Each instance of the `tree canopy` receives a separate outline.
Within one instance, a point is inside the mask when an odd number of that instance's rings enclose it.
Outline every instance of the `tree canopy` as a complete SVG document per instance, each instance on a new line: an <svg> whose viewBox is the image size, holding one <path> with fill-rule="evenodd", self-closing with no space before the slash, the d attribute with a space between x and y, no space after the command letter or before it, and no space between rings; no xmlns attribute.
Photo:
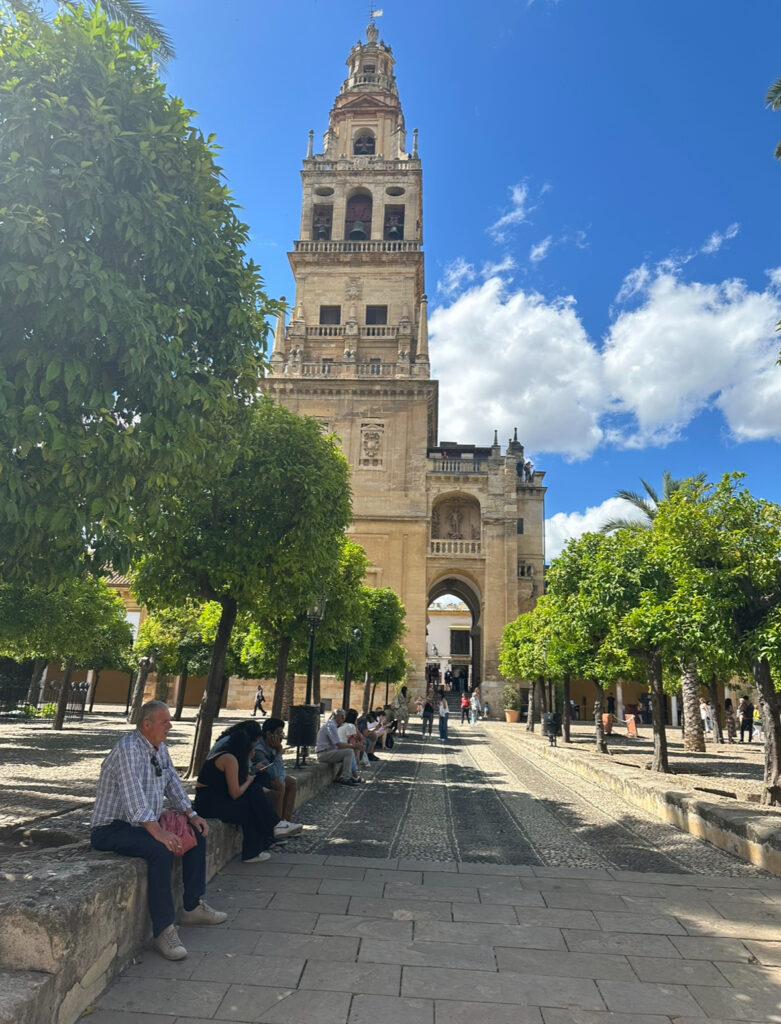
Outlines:
<svg viewBox="0 0 781 1024"><path fill-rule="evenodd" d="M151 520L159 513L161 490L189 479L203 466L212 423L232 397L254 395L265 349L265 315L275 307L264 295L258 269L244 254L249 229L241 222L215 159L215 142L202 136L181 100L167 95L155 69L152 42L130 45L131 29L109 23L103 13L65 7L51 25L20 11L15 18L0 13L0 438L0 560L6 577L77 572L86 555L102 565L109 553L116 566L128 561L130 516L141 511Z"/></svg>

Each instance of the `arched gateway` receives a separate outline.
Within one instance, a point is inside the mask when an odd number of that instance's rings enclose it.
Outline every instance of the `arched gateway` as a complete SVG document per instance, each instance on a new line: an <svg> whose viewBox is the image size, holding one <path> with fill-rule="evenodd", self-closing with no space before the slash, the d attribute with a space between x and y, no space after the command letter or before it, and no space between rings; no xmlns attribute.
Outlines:
<svg viewBox="0 0 781 1024"><path fill-rule="evenodd" d="M422 682L425 665L427 609L433 595L449 592L461 596L472 612L472 669L493 709L499 710L498 646L504 624L534 605L543 580L543 474L532 469L516 436L502 450L497 437L483 446L438 440L438 382L430 377L427 301L424 286L421 164L416 131L409 151L395 77L393 53L370 23L366 41L354 44L347 59L348 74L332 107L322 153L314 154L312 132L302 174L303 196L299 235L289 256L297 287L291 320L279 317L265 390L290 409L319 418L326 430L337 432L351 467L354 517L350 535L365 548L371 562L367 583L390 586L400 595L407 612L405 643L412 665L414 687ZM463 373L470 373L470 360L491 359L491 352L463 352ZM468 425L469 409L462 409L462 420Z"/></svg>

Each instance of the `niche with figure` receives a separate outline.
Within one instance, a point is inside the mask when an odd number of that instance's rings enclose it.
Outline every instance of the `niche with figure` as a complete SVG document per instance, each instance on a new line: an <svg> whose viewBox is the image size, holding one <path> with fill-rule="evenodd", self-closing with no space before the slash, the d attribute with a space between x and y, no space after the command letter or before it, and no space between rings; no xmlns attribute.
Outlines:
<svg viewBox="0 0 781 1024"><path fill-rule="evenodd" d="M441 499L436 502L432 512L431 525L431 539L478 541L481 539L481 519L479 502L473 497L460 495Z"/></svg>

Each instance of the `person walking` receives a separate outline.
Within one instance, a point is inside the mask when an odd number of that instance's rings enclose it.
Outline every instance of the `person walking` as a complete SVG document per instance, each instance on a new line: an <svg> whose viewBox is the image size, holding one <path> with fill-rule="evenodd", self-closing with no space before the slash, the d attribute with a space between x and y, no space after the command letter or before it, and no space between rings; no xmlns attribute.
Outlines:
<svg viewBox="0 0 781 1024"><path fill-rule="evenodd" d="M738 715L740 722L740 743L744 743L744 734L748 732L748 742L752 743L754 719L754 708L753 704L746 695L740 697L738 708Z"/></svg>
<svg viewBox="0 0 781 1024"><path fill-rule="evenodd" d="M708 703L701 696L700 701L700 714L702 722L704 738L712 737L713 733L713 722L711 713L711 709Z"/></svg>
<svg viewBox="0 0 781 1024"><path fill-rule="evenodd" d="M422 736L429 735L430 737L432 733L434 709L432 701L427 698L424 703L421 714L422 716Z"/></svg>
<svg viewBox="0 0 781 1024"><path fill-rule="evenodd" d="M481 709L479 691L473 691L470 701L470 722L473 726L477 722Z"/></svg>
<svg viewBox="0 0 781 1024"><path fill-rule="evenodd" d="M263 705L265 698L263 688L261 684L259 684L255 695L252 716L255 717L258 710L260 710L263 717L265 717L267 713L263 707Z"/></svg>
<svg viewBox="0 0 781 1024"><path fill-rule="evenodd" d="M443 692L441 692L438 710L438 721L440 742L445 743L448 738L448 724L449 708Z"/></svg>
<svg viewBox="0 0 781 1024"><path fill-rule="evenodd" d="M391 707L395 715L395 719L398 724L397 731L400 738L405 735L407 724L409 720L409 701L407 688L405 684L396 695L393 700Z"/></svg>
<svg viewBox="0 0 781 1024"><path fill-rule="evenodd" d="M725 722L727 733L728 742L734 744L737 730L737 725L735 711L732 702L730 698L726 698L724 703L725 717Z"/></svg>
<svg viewBox="0 0 781 1024"><path fill-rule="evenodd" d="M466 693L462 692L460 700L461 716L460 723L462 724L469 719L470 705L469 698Z"/></svg>

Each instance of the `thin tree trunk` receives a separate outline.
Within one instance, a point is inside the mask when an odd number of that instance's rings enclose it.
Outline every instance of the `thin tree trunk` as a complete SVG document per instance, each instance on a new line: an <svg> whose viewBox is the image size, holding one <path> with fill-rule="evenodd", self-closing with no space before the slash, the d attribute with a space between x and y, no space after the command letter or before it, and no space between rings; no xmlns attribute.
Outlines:
<svg viewBox="0 0 781 1024"><path fill-rule="evenodd" d="M138 721L142 704L147 678L154 667L154 658L151 656L145 656L139 659L139 666L132 694L128 719L129 724L136 725Z"/></svg>
<svg viewBox="0 0 781 1024"><path fill-rule="evenodd" d="M90 688L89 699L89 714L93 713L93 711L100 675L100 671L95 671L94 677Z"/></svg>
<svg viewBox="0 0 781 1024"><path fill-rule="evenodd" d="M174 719L178 721L181 720L185 696L187 682L189 673L187 664L182 669L179 680L179 686L177 696L176 706L174 714Z"/></svg>
<svg viewBox="0 0 781 1024"><path fill-rule="evenodd" d="M705 752L706 748L699 702L700 681L695 663L690 663L683 667L681 679L684 730L683 735L684 750L688 752Z"/></svg>
<svg viewBox="0 0 781 1024"><path fill-rule="evenodd" d="M526 731L533 732L535 728L535 724L539 721L537 696L536 692L537 688L537 679L532 682L528 697L527 710L527 718Z"/></svg>
<svg viewBox="0 0 781 1024"><path fill-rule="evenodd" d="M290 708L293 706L295 698L295 673L288 672L284 677L283 690L282 711L281 718L285 721L289 721Z"/></svg>
<svg viewBox="0 0 781 1024"><path fill-rule="evenodd" d="M281 637L279 644L276 666L274 696L272 702L272 717L279 718L283 718L282 714L284 695L285 679L287 672L287 665L291 643L291 637Z"/></svg>
<svg viewBox="0 0 781 1024"><path fill-rule="evenodd" d="M669 773L669 766L663 705L664 697L662 681L662 671L661 656L657 653L646 653L645 657L648 682L652 697L652 710L654 745L654 753L651 770L662 773Z"/></svg>
<svg viewBox="0 0 781 1024"><path fill-rule="evenodd" d="M40 682L47 664L47 658L40 657L35 659L26 701L28 705L37 705L40 694Z"/></svg>
<svg viewBox="0 0 781 1024"><path fill-rule="evenodd" d="M57 705L55 717L53 724L53 729L58 730L62 730L66 714L71 682L75 661L75 657L71 657L66 661L64 676L62 680Z"/></svg>
<svg viewBox="0 0 781 1024"><path fill-rule="evenodd" d="M198 774L211 745L212 726L219 704L225 672L225 663L230 639L237 614L237 601L232 598L225 598L220 602L222 608L203 696L197 717L195 733L187 778Z"/></svg>
<svg viewBox="0 0 781 1024"><path fill-rule="evenodd" d="M767 658L764 657L753 662L752 669L754 680L758 690L761 719L765 740L765 759L763 803L769 805L781 805L781 705L779 701L779 694L775 692Z"/></svg>
<svg viewBox="0 0 781 1024"><path fill-rule="evenodd" d="M724 743L721 721L721 714L722 710L718 701L718 691L717 678L713 674L708 683L708 689L710 700L713 710L713 718L714 734L716 742L720 744Z"/></svg>
<svg viewBox="0 0 781 1024"><path fill-rule="evenodd" d="M596 752L605 754L609 753L604 731L604 727L602 715L604 691L602 685L595 679L591 679L597 692L597 696L594 704L595 738Z"/></svg>
<svg viewBox="0 0 781 1024"><path fill-rule="evenodd" d="M365 674L362 703L362 709L365 714L370 708L371 686L368 671Z"/></svg>
<svg viewBox="0 0 781 1024"><path fill-rule="evenodd" d="M563 678L563 693L562 720L563 740L566 744L571 742L570 731L570 725L571 721L570 714L570 676L567 672Z"/></svg>
<svg viewBox="0 0 781 1024"><path fill-rule="evenodd" d="M226 672L223 676L220 692L220 698L215 713L215 719L218 719L220 714L227 689L229 681L229 677Z"/></svg>

